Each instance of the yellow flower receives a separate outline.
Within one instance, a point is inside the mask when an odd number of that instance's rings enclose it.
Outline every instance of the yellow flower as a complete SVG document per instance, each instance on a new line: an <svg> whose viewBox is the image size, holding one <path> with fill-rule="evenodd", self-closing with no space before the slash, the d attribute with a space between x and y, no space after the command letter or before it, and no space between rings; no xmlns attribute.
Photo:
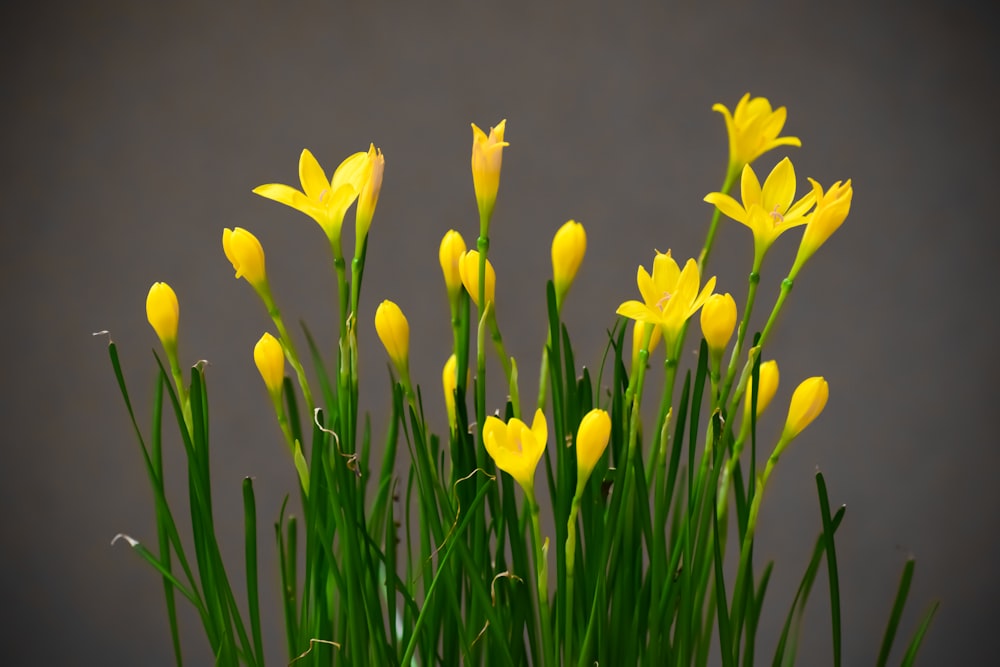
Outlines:
<svg viewBox="0 0 1000 667"><path fill-rule="evenodd" d="M463 255L459 264L461 280L474 303L479 307L479 253L475 250L470 250ZM487 258L485 273L485 297L487 304L495 301L495 272L491 263Z"/></svg>
<svg viewBox="0 0 1000 667"><path fill-rule="evenodd" d="M841 225L849 213L853 195L853 190L850 178L844 183L837 181L824 193L822 185L810 178L816 203L816 208L809 217L792 270L792 275L796 274L801 267Z"/></svg>
<svg viewBox="0 0 1000 667"><path fill-rule="evenodd" d="M408 378L409 329L408 322L398 305L391 301L385 299L377 308L375 315L375 323L376 331L392 362L404 380Z"/></svg>
<svg viewBox="0 0 1000 667"><path fill-rule="evenodd" d="M451 354L444 367L442 373L442 384L450 429L454 430L456 426L455 394L457 387L457 359L455 354Z"/></svg>
<svg viewBox="0 0 1000 667"><path fill-rule="evenodd" d="M729 293L723 294L712 294L705 303L701 311L700 320L703 335L710 349L717 350L723 350L728 344L736 325L737 311L735 301Z"/></svg>
<svg viewBox="0 0 1000 667"><path fill-rule="evenodd" d="M714 192L705 196L704 201L716 205L722 213L750 228L754 237L755 261L759 262L776 239L787 230L808 222L806 215L816 200L816 193L812 191L793 203L796 187L794 167L788 158L784 158L774 167L762 186L752 168L747 164L743 169L741 183L742 205L726 193Z"/></svg>
<svg viewBox="0 0 1000 667"><path fill-rule="evenodd" d="M518 482L530 499L534 502L533 481L536 467L545 449L547 438L547 423L543 413L540 409L535 412L533 423L530 428L521 419L513 418L506 424L496 417L488 416L484 424L483 433L485 447L499 469L509 474Z"/></svg>
<svg viewBox="0 0 1000 667"><path fill-rule="evenodd" d="M618 314L637 321L660 325L669 356L673 352L672 347L686 321L705 303L715 286L716 277L710 278L699 293L700 273L695 259L689 259L681 271L669 252L658 253L654 260L652 276L641 265L638 270L637 283L644 302L633 300L622 303L617 310Z"/></svg>
<svg viewBox="0 0 1000 667"><path fill-rule="evenodd" d="M444 235L439 248L439 259L448 293L450 297L457 293L462 286L461 263L467 248L463 238L460 233L454 230L450 230ZM478 272L478 265L476 271Z"/></svg>
<svg viewBox="0 0 1000 667"><path fill-rule="evenodd" d="M302 192L284 184L267 184L256 187L253 192L264 197L287 205L313 218L323 229L331 242L339 244L342 223L346 211L354 202L370 174L368 153L360 152L352 154L339 165L331 180L327 180L326 174L313 155L307 148L300 154L299 171Z"/></svg>
<svg viewBox="0 0 1000 667"><path fill-rule="evenodd" d="M243 277L259 292L267 287L267 280L265 268L265 255L259 240L251 233L244 229L237 227L231 230L225 227L223 234L222 243L225 254L234 267L236 279Z"/></svg>
<svg viewBox="0 0 1000 667"><path fill-rule="evenodd" d="M382 183L385 161L384 156L381 151L371 144L366 157L368 166L366 178L361 189L356 210L356 236L359 249L363 239L367 236L378 200Z"/></svg>
<svg viewBox="0 0 1000 667"><path fill-rule="evenodd" d="M504 139L505 126L506 120L502 120L497 126L491 128L488 136L474 123L472 124L473 144L471 163L475 193L480 214L481 226L488 224L493 212L499 185L503 148L510 145Z"/></svg>
<svg viewBox="0 0 1000 667"><path fill-rule="evenodd" d="M168 284L163 282L155 282L151 287L147 295L146 306L147 318L149 323L156 333L165 349L169 349L176 345L179 316L179 306L176 294Z"/></svg>
<svg viewBox="0 0 1000 667"><path fill-rule="evenodd" d="M777 360L770 360L759 365L759 378L757 392L757 402L756 417L760 416L768 406L775 394L779 384L780 375ZM748 385L746 390L744 407L745 413L744 419L749 423L748 415L750 414L752 399L752 388Z"/></svg>
<svg viewBox="0 0 1000 667"><path fill-rule="evenodd" d="M644 336L645 322L634 321L632 331L633 331L632 356L632 368L635 368L638 361ZM662 337L662 334L659 326L654 326L653 331L647 349L648 356L652 356Z"/></svg>
<svg viewBox="0 0 1000 667"><path fill-rule="evenodd" d="M553 272L553 281L555 290L557 306L561 305L574 280L586 252L586 234L584 228L580 223L570 220L560 227L553 239L551 249Z"/></svg>
<svg viewBox="0 0 1000 667"><path fill-rule="evenodd" d="M280 342L270 333L265 332L256 344L253 351L255 363L268 391L273 398L280 397L285 374L285 363L284 352Z"/></svg>
<svg viewBox="0 0 1000 667"><path fill-rule="evenodd" d="M799 435L824 409L828 399L829 393L828 382L822 377L812 377L803 381L795 390L791 400L788 414L781 438L786 443Z"/></svg>
<svg viewBox="0 0 1000 667"><path fill-rule="evenodd" d="M603 454L609 442L611 429L611 421L607 412L599 409L593 409L582 419L578 429L576 441L576 452L578 469L577 476L577 493L585 485L598 461Z"/></svg>
<svg viewBox="0 0 1000 667"><path fill-rule="evenodd" d="M721 102L713 105L712 109L722 114L725 120L729 141L730 155L728 173L734 177L742 168L764 153L778 146L787 145L801 147L801 141L795 137L778 137L786 121L787 112L785 106L772 110L769 100L762 97L751 98L750 93L746 93L737 104L732 114Z"/></svg>

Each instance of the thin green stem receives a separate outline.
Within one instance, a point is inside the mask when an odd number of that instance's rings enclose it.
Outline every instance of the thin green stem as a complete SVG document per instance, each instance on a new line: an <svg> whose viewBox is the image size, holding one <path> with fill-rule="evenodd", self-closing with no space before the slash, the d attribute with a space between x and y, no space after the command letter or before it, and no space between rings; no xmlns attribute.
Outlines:
<svg viewBox="0 0 1000 667"><path fill-rule="evenodd" d="M714 208L709 228L704 245L699 255L698 263L699 271L703 273L713 246L721 214L719 208ZM739 170L732 169L728 171L722 186L721 192L728 194L732 188L739 174Z"/></svg>

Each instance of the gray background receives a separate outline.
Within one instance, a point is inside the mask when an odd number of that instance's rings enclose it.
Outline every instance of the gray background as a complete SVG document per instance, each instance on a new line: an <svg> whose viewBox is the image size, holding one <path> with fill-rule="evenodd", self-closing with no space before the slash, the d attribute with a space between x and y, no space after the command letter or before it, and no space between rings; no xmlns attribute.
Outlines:
<svg viewBox="0 0 1000 667"><path fill-rule="evenodd" d="M500 316L510 350L525 368L521 391L530 399L544 332L543 290L551 234L571 216L586 223L591 249L565 310L581 361L596 365L617 304L635 295L634 270L659 248L684 258L698 253L710 209L700 198L719 187L727 152L723 123L711 103L733 105L747 89L790 109L787 130L805 145L790 151L801 181L853 178L857 194L847 223L802 273L771 349L778 352L783 380L768 427L776 431L793 386L807 375L824 374L832 386L828 409L783 459L764 504L758 551L777 561L759 646L768 657L819 522L812 473L824 470L834 503L849 505L839 539L847 665L872 663L902 564L909 553L919 559L902 641L932 598L943 601L920 664L980 664L995 652L999 484L993 396L997 229L992 196L998 174L996 42L984 9L972 3L622 3L613 9L592 3L434 3L419 11L408 3L96 3L5 3L0 13L3 132L0 248L5 435L0 470L2 536L0 663L12 664L166 665L171 661L159 578L128 549L108 542L120 530L154 542L151 496L98 330L114 333L142 418L148 415L154 336L144 320L144 296L152 281L169 280L181 298L183 359L210 361L217 515L235 580L241 577L240 479L249 474L257 479L268 656L277 665L283 652L269 528L294 475L251 358L251 347L269 322L250 288L234 278L219 244L223 226L245 226L262 239L276 295L291 322L305 316L329 350L333 345L333 283L323 234L309 218L249 193L265 181L295 184L298 152L309 146L327 168L374 140L387 154L385 185L372 230L362 315L363 410L384 411L388 398L384 356L371 324L375 303L392 297L409 315L415 350L413 377L424 385L432 421L443 423L438 384L448 345L447 309L435 255L439 239L452 226L474 239L476 223L469 168L470 120L485 127L507 117L509 142L493 236ZM752 250L748 230L724 223L710 269L741 304ZM829 630L822 582L811 607L802 664L829 664ZM784 237L765 266L760 304L768 310L796 242ZM187 614L184 627L191 664L209 664L198 629ZM180 445L172 440L167 465L182 492ZM784 153L773 152L758 164L765 173Z"/></svg>

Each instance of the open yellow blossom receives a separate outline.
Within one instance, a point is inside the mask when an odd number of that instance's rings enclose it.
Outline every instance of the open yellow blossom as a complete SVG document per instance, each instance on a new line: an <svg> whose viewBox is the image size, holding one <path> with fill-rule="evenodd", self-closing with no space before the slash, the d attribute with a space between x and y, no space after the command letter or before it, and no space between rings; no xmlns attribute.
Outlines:
<svg viewBox="0 0 1000 667"><path fill-rule="evenodd" d="M643 301L632 300L622 303L617 310L618 314L637 321L659 325L666 345L668 355L673 353L673 345L686 321L704 304L713 291L716 280L714 276L708 280L700 291L700 272L696 261L689 258L682 271L668 252L658 253L654 260L652 276L641 265L638 269L637 282Z"/></svg>
<svg viewBox="0 0 1000 667"><path fill-rule="evenodd" d="M459 264L461 280L474 303L479 307L479 253L475 250L470 250L463 255ZM485 273L485 299L487 304L495 301L495 289L496 275L491 263L487 258Z"/></svg>
<svg viewBox="0 0 1000 667"><path fill-rule="evenodd" d="M733 179L745 165L751 163L764 153L778 146L786 145L800 147L802 142L796 137L778 137L786 122L787 112L785 106L773 110L768 99L761 97L751 98L750 93L746 93L740 100L732 113L722 103L717 103L711 108L724 116L729 142L730 155L728 173Z"/></svg>
<svg viewBox="0 0 1000 667"><path fill-rule="evenodd" d="M779 385L780 375L777 360L770 360L760 364L757 392L756 417L760 416L768 406L775 394ZM748 383L745 395L744 408L744 418L748 423L751 407L752 395L751 387Z"/></svg>
<svg viewBox="0 0 1000 667"><path fill-rule="evenodd" d="M222 242L225 255L233 265L236 279L243 277L259 292L267 289L267 280L265 268L265 257L263 249L259 241L252 233L239 227L232 229L224 228Z"/></svg>
<svg viewBox="0 0 1000 667"><path fill-rule="evenodd" d="M759 264L764 255L776 239L787 230L808 223L806 215L817 199L815 192L811 191L797 201L794 201L796 186L794 166L788 158L784 158L772 170L762 186L752 168L747 164L743 169L741 183L742 205L726 193L714 192L705 196L704 201L716 205L723 214L749 227L754 236L755 264Z"/></svg>
<svg viewBox="0 0 1000 667"><path fill-rule="evenodd" d="M805 380L796 388L791 399L788 414L780 441L790 441L801 433L824 409L829 397L829 389L827 381L822 377L812 377Z"/></svg>
<svg viewBox="0 0 1000 667"><path fill-rule="evenodd" d="M612 425L609 414L603 410L595 408L586 414L579 425L575 444L577 463L577 496L586 483L605 450L608 444Z"/></svg>
<svg viewBox="0 0 1000 667"><path fill-rule="evenodd" d="M376 331L392 362L403 380L408 381L409 326L406 318L397 304L385 299L376 309L375 318Z"/></svg>
<svg viewBox="0 0 1000 667"><path fill-rule="evenodd" d="M727 346L735 328L737 316L737 309L735 301L729 292L724 294L712 294L703 305L700 318L703 335L708 345L711 350L723 350Z"/></svg>
<svg viewBox="0 0 1000 667"><path fill-rule="evenodd" d="M816 203L816 208L809 217L791 273L793 277L808 260L842 224L849 213L853 196L853 190L850 178L845 182L837 181L824 193L822 185L810 178Z"/></svg>
<svg viewBox="0 0 1000 667"><path fill-rule="evenodd" d="M382 183L385 163L385 158L381 151L371 144L365 158L367 163L365 178L361 187L356 210L356 235L357 243L359 250L368 232L378 200Z"/></svg>
<svg viewBox="0 0 1000 667"><path fill-rule="evenodd" d="M300 155L299 174L302 190L281 184L267 184L256 187L253 192L264 197L287 205L313 218L323 229L331 243L339 244L343 219L348 208L354 203L369 177L372 169L367 152L353 153L341 163L330 180L309 149L304 149Z"/></svg>
<svg viewBox="0 0 1000 667"><path fill-rule="evenodd" d="M461 265L463 257L467 250L465 242L460 233L454 230L449 230L442 239L439 249L439 260L450 299L462 286Z"/></svg>
<svg viewBox="0 0 1000 667"><path fill-rule="evenodd" d="M474 123L472 124L473 144L471 163L475 193L480 215L481 229L487 228L494 208L499 186L503 148L510 145L504 139L506 119L504 119L496 126L491 128L488 136Z"/></svg>
<svg viewBox="0 0 1000 667"><path fill-rule="evenodd" d="M571 219L559 228L553 239L551 249L553 276L557 307L561 307L564 299L573 282L585 255L587 239L583 225Z"/></svg>
<svg viewBox="0 0 1000 667"><path fill-rule="evenodd" d="M147 295L146 308L148 322L154 330L164 347L168 352L176 347L179 317L179 306L176 294L172 288L165 282L155 282L151 287Z"/></svg>
<svg viewBox="0 0 1000 667"><path fill-rule="evenodd" d="M281 395L285 374L285 365L284 352L280 342L269 332L265 332L254 346L253 354L255 363L269 393L273 399Z"/></svg>
<svg viewBox="0 0 1000 667"><path fill-rule="evenodd" d="M483 439L487 451L499 469L511 475L524 490L529 499L534 502L533 480L537 465L545 449L548 434L546 418L540 408L535 414L531 427L519 419L513 417L508 424L493 416L488 416L483 426Z"/></svg>

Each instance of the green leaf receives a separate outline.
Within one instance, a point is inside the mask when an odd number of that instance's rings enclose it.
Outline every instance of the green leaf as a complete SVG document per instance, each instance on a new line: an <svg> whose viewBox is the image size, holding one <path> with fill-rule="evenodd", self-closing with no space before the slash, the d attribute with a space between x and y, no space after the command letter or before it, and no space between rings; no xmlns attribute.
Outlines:
<svg viewBox="0 0 1000 667"><path fill-rule="evenodd" d="M830 590L831 616L833 639L834 667L840 667L841 661L841 620L839 580L834 539L834 532L825 482L822 473L817 472L816 479L823 524L823 535L828 567Z"/></svg>
<svg viewBox="0 0 1000 667"><path fill-rule="evenodd" d="M915 562L913 558L909 558L904 567L893 606L882 641L878 658L876 663L877 667L884 667L887 663L909 591L915 567Z"/></svg>

